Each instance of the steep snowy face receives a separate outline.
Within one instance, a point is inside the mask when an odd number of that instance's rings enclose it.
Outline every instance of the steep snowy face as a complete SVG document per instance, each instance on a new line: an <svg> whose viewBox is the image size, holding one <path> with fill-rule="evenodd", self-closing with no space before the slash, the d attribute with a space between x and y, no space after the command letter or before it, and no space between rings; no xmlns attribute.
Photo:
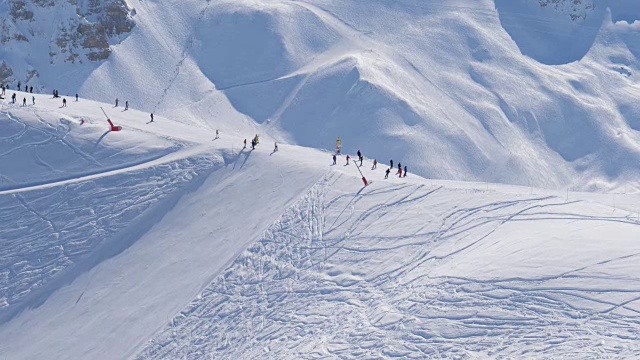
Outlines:
<svg viewBox="0 0 640 360"><path fill-rule="evenodd" d="M640 6L633 0L495 0L495 5L499 15L501 24L518 46L523 55L529 56L542 63L555 65L569 63L581 60L588 52L594 44L596 38L609 14L613 22L622 21L630 23L640 19Z"/></svg>
<svg viewBox="0 0 640 360"><path fill-rule="evenodd" d="M193 54L205 76L230 100L236 110L247 115L281 139L306 146L333 149L336 137L342 137L345 152L363 151L368 156L385 162L392 159L410 164L418 174L440 178L475 179L558 188L572 183L584 189L603 189L638 177L638 173L630 164L640 160L640 136L634 116L640 108L628 100L637 96L635 73L639 59L634 50L640 42L631 25L623 31L614 21L605 21L605 9L589 1L459 1L448 3L407 1L392 5L383 1L371 1L365 6L356 1L311 0L295 2L220 1L208 7Z"/></svg>
<svg viewBox="0 0 640 360"><path fill-rule="evenodd" d="M111 52L110 45L120 42L133 28L135 23L132 17L135 13L123 0L7 0L0 7L0 60L0 82L20 82L37 86L43 83L38 79L41 72L54 71L56 65L89 63L102 61L108 58Z"/></svg>

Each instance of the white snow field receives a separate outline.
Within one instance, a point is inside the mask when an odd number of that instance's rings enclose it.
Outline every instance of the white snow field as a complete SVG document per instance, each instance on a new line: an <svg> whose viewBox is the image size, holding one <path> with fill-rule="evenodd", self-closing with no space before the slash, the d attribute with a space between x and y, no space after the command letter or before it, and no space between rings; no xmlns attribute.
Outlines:
<svg viewBox="0 0 640 360"><path fill-rule="evenodd" d="M285 144L274 154L267 136L255 152L240 148L243 138L227 135L213 141L214 130L157 117L153 124L146 124L148 114L84 100L59 109L60 100L41 95L33 107L2 103L2 119L20 130L3 141L17 150L1 157L21 159L41 182L16 178L0 194L0 275L0 357L15 359L173 359L425 357L461 358L488 357L586 358L639 356L640 282L636 264L640 255L640 223L637 210L640 196L553 191L497 184L436 181L414 177L384 179L384 164L374 171L368 158L362 170L373 183L364 189L353 163L346 167L344 156L332 167L329 153ZM101 105L124 130L105 133L106 121L100 119ZM93 159L101 165L81 167L83 159ZM50 168L60 169L62 178L45 171ZM37 142L29 132L42 134ZM89 119L82 126L77 118Z"/></svg>
<svg viewBox="0 0 640 360"><path fill-rule="evenodd" d="M0 54L24 73L25 66L38 69L41 86L105 102L130 100L132 107L158 113L179 121L206 124L224 117L213 126L227 132L236 130L236 123L257 123L282 142L333 150L336 136L342 137L347 151L363 150L369 157L388 160L401 158L411 163L414 173L432 178L497 182L557 189L571 187L591 191L618 191L639 179L640 143L639 69L640 35L637 24L640 14L636 0L401 0L397 1L321 0L290 1L286 0L128 0L136 25L121 43L111 46L112 54L104 63L47 64L46 47L38 42L7 45Z"/></svg>
<svg viewBox="0 0 640 360"><path fill-rule="evenodd" d="M42 86L60 89L68 105L50 95L17 92L17 105L0 99L0 359L180 359L435 358L640 359L640 82L640 8L631 0L588 1L506 0L393 1L277 0L129 0L137 25L102 64L48 65L25 45L0 48L0 56L51 72L38 78ZM352 160L348 166L343 154L333 166L330 153L338 136L344 140L344 153L364 152L363 175L374 182L365 187ZM408 166L409 177L385 176L389 158ZM241 146L259 133L262 141L255 151ZM110 131L101 107L122 131Z"/></svg>

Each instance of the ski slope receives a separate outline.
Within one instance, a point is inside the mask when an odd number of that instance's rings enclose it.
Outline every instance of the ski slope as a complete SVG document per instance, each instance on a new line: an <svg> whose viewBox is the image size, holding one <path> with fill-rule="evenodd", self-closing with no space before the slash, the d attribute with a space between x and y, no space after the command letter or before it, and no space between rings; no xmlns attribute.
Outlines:
<svg viewBox="0 0 640 360"><path fill-rule="evenodd" d="M336 137L342 137L346 152L360 150L377 160L404 159L418 175L440 179L496 182L560 190L569 187L587 191L620 191L640 177L636 164L640 161L639 86L638 81L640 38L635 21L640 19L635 0L570 1L512 0L389 1L281 0L225 0L221 1L129 0L136 26L120 43L111 45L111 56L102 63L48 64L45 57L32 55L48 52L43 41L7 46L7 61L15 64L17 80L27 67L39 70L38 86L109 103L117 97L134 107L183 122L234 132L240 127L257 126L282 142L333 151Z"/></svg>
<svg viewBox="0 0 640 360"><path fill-rule="evenodd" d="M4 48L21 67L46 69L39 86L59 89L68 106L46 94L16 92L18 104L0 100L0 359L509 358L639 358L640 280L636 266L640 252L640 159L638 15L628 0L611 1L592 10L561 1L545 7L527 0L436 1L230 0L214 1L128 0L137 26L112 51L110 59L100 63L50 66L23 51L42 42ZM343 138L343 155L364 151L363 175L373 183L364 188L358 170L341 155L334 166L331 159L336 137ZM408 166L410 176L383 178L389 159ZM241 146L258 133L262 142L254 151ZM110 132L103 110L123 131Z"/></svg>
<svg viewBox="0 0 640 360"><path fill-rule="evenodd" d="M635 358L640 351L637 338L640 306L640 279L633 269L638 260L640 222L628 213L597 204L541 194L505 194L498 190L461 189L446 183L431 184L423 179L379 181L361 190L353 178L335 171L324 177L293 206L174 319L147 346L138 359L360 358L565 358Z"/></svg>
<svg viewBox="0 0 640 360"><path fill-rule="evenodd" d="M243 137L223 133L214 140L215 129L160 117L147 125L148 114L81 99L59 109L60 101L41 96L32 107L2 103L2 121L22 129L24 134L7 138L3 145L17 149L0 158L18 156L43 181L20 180L18 167L12 184L0 192L0 304L0 356L13 359L61 359L272 358L451 357L628 358L638 357L637 335L640 286L635 264L640 250L639 196L553 191L517 186L422 179L411 172L407 178L384 178L385 164L373 171L368 158L361 169L372 184L364 188L352 161L347 167L343 156L332 166L330 153L283 143L273 153L269 136L263 135L257 150L241 149ZM124 130L108 133L99 108L103 107ZM37 159L74 149L68 157L39 166ZM102 165L91 168L74 165L91 155ZM44 148L34 143L29 130L47 135ZM62 178L45 170L59 167Z"/></svg>

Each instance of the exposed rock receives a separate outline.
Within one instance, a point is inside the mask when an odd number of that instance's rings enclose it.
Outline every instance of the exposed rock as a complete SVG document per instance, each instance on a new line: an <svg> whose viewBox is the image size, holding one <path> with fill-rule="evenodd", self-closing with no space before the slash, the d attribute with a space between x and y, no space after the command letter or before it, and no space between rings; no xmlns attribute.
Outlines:
<svg viewBox="0 0 640 360"><path fill-rule="evenodd" d="M32 20L34 13L26 8L27 6L25 0L11 0L11 7L10 14L13 20Z"/></svg>
<svg viewBox="0 0 640 360"><path fill-rule="evenodd" d="M117 43L132 30L135 24L132 18L132 12L128 7L125 0L9 0L8 16L0 16L0 42L4 45L13 42L30 42L31 38L46 38L49 42L49 62L53 64L63 62L73 63L87 61L101 61L106 59L111 53L110 45ZM53 12L57 17L52 23L56 27L47 29L41 26L50 22L50 17Z"/></svg>
<svg viewBox="0 0 640 360"><path fill-rule="evenodd" d="M541 7L553 7L557 10L567 12L569 15L572 21L586 20L589 13L595 9L595 5L593 0L539 0Z"/></svg>
<svg viewBox="0 0 640 360"><path fill-rule="evenodd" d="M13 70L6 64L7 63L3 61L0 65L0 83L5 83L10 82L14 79L12 77L13 75Z"/></svg>

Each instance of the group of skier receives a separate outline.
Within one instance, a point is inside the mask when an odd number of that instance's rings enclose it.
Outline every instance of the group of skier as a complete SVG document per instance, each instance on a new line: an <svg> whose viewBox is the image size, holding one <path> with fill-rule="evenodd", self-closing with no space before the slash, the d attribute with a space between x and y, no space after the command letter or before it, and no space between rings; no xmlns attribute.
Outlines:
<svg viewBox="0 0 640 360"><path fill-rule="evenodd" d="M259 135L257 134L252 138L251 143L251 149L255 151L255 147L259 144ZM277 152L279 150L277 142L274 142L274 146L273 153ZM243 144L243 148L244 150L247 146L247 139L244 139ZM218 130L216 130L216 137L214 140L218 138L219 138Z"/></svg>
<svg viewBox="0 0 640 360"><path fill-rule="evenodd" d="M0 87L1 88L0 99L4 99L4 97L2 97L6 95L6 90L10 90L10 85L8 84L1 84ZM25 86L24 91L29 93L33 93L33 86L29 87ZM21 91L21 82L18 82L17 89L19 91ZM15 99L16 95L15 92L12 96L13 103L15 103ZM26 97L25 97L23 102L23 106L26 106ZM34 99L33 96L32 99ZM35 99L34 102L35 104Z"/></svg>
<svg viewBox="0 0 640 360"><path fill-rule="evenodd" d="M407 170L407 166L405 165L403 170L401 163L399 161L396 174L397 175L400 177L406 177L408 172ZM392 168L393 170L393 160L390 160L390 166L385 172L385 179L387 179L391 171Z"/></svg>
<svg viewBox="0 0 640 360"><path fill-rule="evenodd" d="M125 101L125 107L124 111L127 111L129 108L129 102L127 101ZM115 107L118 107L119 105L119 100L117 97L115 100Z"/></svg>
<svg viewBox="0 0 640 360"><path fill-rule="evenodd" d="M9 90L11 85L2 83L3 84L0 84L1 90L1 94L3 97L6 93L6 90ZM30 86L25 85L24 88L24 92L33 93L33 86L28 87ZM21 90L22 86L21 81L18 81L17 87L17 91L23 91Z"/></svg>
<svg viewBox="0 0 640 360"><path fill-rule="evenodd" d="M152 113L150 113L150 121L147 122L147 124L155 122L154 121L154 114ZM123 111L128 111L129 109L129 104L128 100L126 101L125 102L125 106ZM119 105L119 98L116 98L115 101L115 106L113 107L118 107ZM78 95L76 93L76 100L77 102L77 97Z"/></svg>
<svg viewBox="0 0 640 360"><path fill-rule="evenodd" d="M402 167L401 163L398 163L396 175L400 177L406 177L408 172L407 170L407 166ZM251 141L251 147L253 151L259 143L259 136L257 133ZM386 180L394 167L393 160L390 160L390 165L385 172L385 178ZM359 167L363 166L364 157L359 149L357 152L358 159L356 161L360 162ZM1 84L2 95L4 96L9 86L8 84ZM377 169L378 160L374 158L371 170ZM59 91L54 89L53 94L53 98L59 98ZM16 93L12 93L12 104L16 104ZM351 158L347 153L345 166L348 166ZM337 154L333 154L333 165L336 165L337 161ZM22 106L26 108L27 102L26 97L23 98ZM124 112L129 109L129 102L126 100ZM278 145L276 141L274 144L274 153L278 151ZM66 107L67 103L66 98L63 98L62 107ZM151 112L149 124L150 123L154 122L154 116ZM28 88L25 85L25 91L33 92L33 87ZM115 107L119 107L119 99L115 98ZM216 136L214 140L219 138L219 130L216 130ZM247 148L247 139L244 139L244 148ZM32 102L35 106L35 96L32 96ZM18 82L18 91L21 87L21 82ZM78 102L78 94L75 94L76 100Z"/></svg>
<svg viewBox="0 0 640 360"><path fill-rule="evenodd" d="M253 151L259 142L259 136L257 133L251 141L251 147ZM248 140L244 139L244 145L243 149L247 147L247 141ZM216 138L218 138L218 132L216 129Z"/></svg>
<svg viewBox="0 0 640 360"><path fill-rule="evenodd" d="M396 175L401 178L406 177L408 172L407 170L407 166L402 167L401 163L398 163ZM390 165L385 172L385 179L388 179L389 175L394 167L393 160L390 160ZM358 160L356 161L360 161L360 167L364 166L363 165L363 158L362 154L359 149L357 152ZM371 170L376 170L378 164L377 159L373 159L373 164ZM333 154L332 158L333 162L333 166L337 164L337 154ZM346 162L345 166L348 166L351 158L347 153L346 158Z"/></svg>

